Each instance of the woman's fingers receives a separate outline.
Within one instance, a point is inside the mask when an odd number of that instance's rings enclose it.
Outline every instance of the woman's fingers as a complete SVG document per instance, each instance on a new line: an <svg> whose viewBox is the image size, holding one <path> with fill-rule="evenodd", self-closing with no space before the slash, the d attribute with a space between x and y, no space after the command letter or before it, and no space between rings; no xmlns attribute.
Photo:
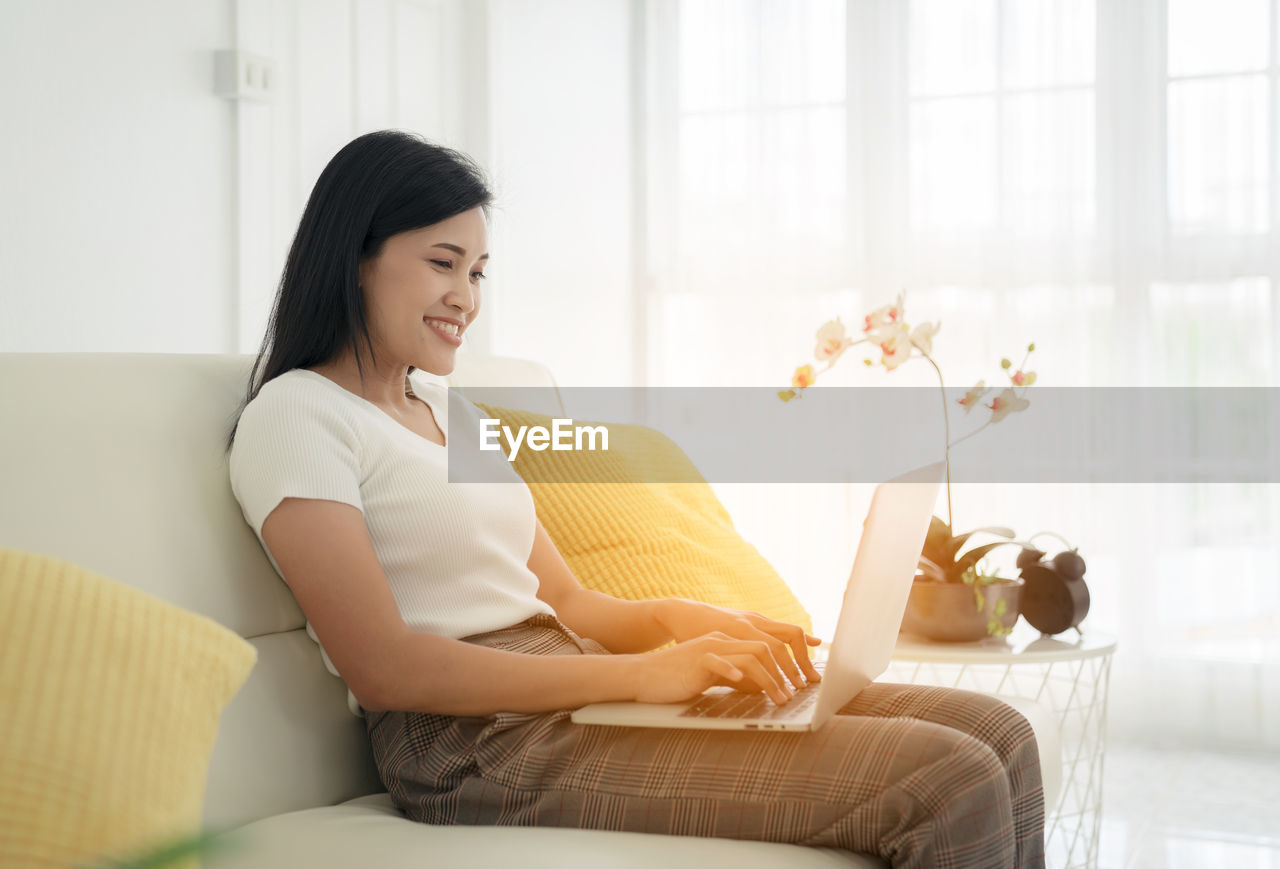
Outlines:
<svg viewBox="0 0 1280 869"><path fill-rule="evenodd" d="M789 654L785 654L787 658L793 657L808 682L816 682L821 680L821 676L811 662L807 646L820 644L821 640L809 635L800 627L768 619L764 617L759 617L761 622L757 628L789 646ZM801 684L792 677L792 681L798 686Z"/></svg>
<svg viewBox="0 0 1280 869"><path fill-rule="evenodd" d="M756 630L757 638L769 647L777 665L796 688L804 688L807 683L799 668L793 658L791 648L778 638L761 630ZM803 657L807 659L807 654Z"/></svg>
<svg viewBox="0 0 1280 869"><path fill-rule="evenodd" d="M743 672L727 659L711 652L707 652L702 657L701 664L708 671L731 683L739 683L744 677Z"/></svg>
<svg viewBox="0 0 1280 869"><path fill-rule="evenodd" d="M793 693L785 684L775 667L766 667L756 655L749 653L734 655L728 657L744 674L747 680L752 682L778 705L785 704L791 697Z"/></svg>
<svg viewBox="0 0 1280 869"><path fill-rule="evenodd" d="M740 669L748 680L758 688L764 691L777 703L785 703L794 693L789 686L768 643L755 640L727 639L709 639L709 652L728 660ZM742 680L731 680L736 683Z"/></svg>

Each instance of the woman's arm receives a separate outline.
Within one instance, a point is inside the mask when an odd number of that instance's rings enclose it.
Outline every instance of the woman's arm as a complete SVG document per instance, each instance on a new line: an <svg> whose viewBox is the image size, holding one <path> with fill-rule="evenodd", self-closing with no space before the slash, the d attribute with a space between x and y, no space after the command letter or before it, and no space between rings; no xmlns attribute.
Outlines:
<svg viewBox="0 0 1280 869"><path fill-rule="evenodd" d="M629 601L584 588L579 583L539 520L535 520L535 537L527 566L539 579L538 597L552 607L561 621L580 635L594 639L614 653L644 652L656 648L674 638L659 616L667 600Z"/></svg>
<svg viewBox="0 0 1280 869"><path fill-rule="evenodd" d="M708 637L651 655L536 656L500 651L434 635L411 632L404 623L372 547L361 512L353 506L332 501L288 498L273 510L262 526L263 539L329 656L360 704L369 710L392 709L459 715L487 715L498 711L533 712L572 708L596 701L636 699L660 703L691 698L715 683L727 681L766 689L777 703L789 697L766 646L725 636Z"/></svg>
<svg viewBox="0 0 1280 869"><path fill-rule="evenodd" d="M756 614L730 610L690 600L674 599L627 601L582 587L561 555L540 521L536 520L535 537L528 565L539 580L538 597L552 607L563 622L580 635L594 639L615 653L645 652L671 640L683 641L707 634L718 633L767 645L776 665L796 687L821 679L808 657L807 646L820 644L821 640L809 636L799 627L775 621Z"/></svg>

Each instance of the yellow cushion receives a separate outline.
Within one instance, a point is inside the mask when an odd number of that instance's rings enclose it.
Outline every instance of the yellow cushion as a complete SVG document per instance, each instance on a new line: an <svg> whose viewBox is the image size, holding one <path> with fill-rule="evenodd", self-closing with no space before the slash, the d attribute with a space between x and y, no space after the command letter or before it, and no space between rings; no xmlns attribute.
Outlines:
<svg viewBox="0 0 1280 869"><path fill-rule="evenodd" d="M247 678L258 654L253 646L225 627L130 587L53 558L0 548L0 866L64 866L152 851L175 840L199 834L207 770L221 711Z"/></svg>
<svg viewBox="0 0 1280 869"><path fill-rule="evenodd" d="M755 612L811 630L810 617L771 565L736 532L729 514L684 452L666 436L645 426L608 424L609 450L534 450L523 444L512 467L529 485L540 520L580 582L586 587L630 600L681 597ZM479 404L486 417L500 419L505 426L551 426L551 416ZM576 419L575 425L596 425ZM509 454L505 437L499 440Z"/></svg>

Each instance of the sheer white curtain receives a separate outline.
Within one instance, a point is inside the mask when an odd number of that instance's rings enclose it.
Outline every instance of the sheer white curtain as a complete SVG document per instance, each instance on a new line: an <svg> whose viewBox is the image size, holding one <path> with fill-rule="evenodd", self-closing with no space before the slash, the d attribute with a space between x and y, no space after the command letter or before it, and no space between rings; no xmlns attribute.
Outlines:
<svg viewBox="0 0 1280 869"><path fill-rule="evenodd" d="M1280 66L1277 0L651 0L646 4L645 77L647 376L651 385L783 385L796 365L810 360L816 326L838 314L848 323L905 289L907 320L942 320L934 354L953 387L1000 376L997 362L1035 340L1038 384L1084 386L1276 386L1280 369L1277 281L1280 277ZM1050 528L1073 540L1088 560L1094 603L1086 629L1111 632L1121 641L1113 675L1112 732L1156 741L1280 748L1280 494L1274 484L1226 482L1200 485L960 486L954 494L957 527L1007 523L1023 534ZM871 487L833 486L717 486L743 531L795 586L821 627L829 625ZM850 362L822 384L930 384L933 371L917 362L891 373ZM1239 436L1244 423L1224 421Z"/></svg>

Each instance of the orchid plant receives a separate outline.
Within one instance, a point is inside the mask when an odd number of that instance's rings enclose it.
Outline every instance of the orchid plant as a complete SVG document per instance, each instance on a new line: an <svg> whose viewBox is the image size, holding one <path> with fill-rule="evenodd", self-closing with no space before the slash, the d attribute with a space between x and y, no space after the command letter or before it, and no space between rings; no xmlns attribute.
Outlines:
<svg viewBox="0 0 1280 869"><path fill-rule="evenodd" d="M913 327L905 321L904 294L900 293L895 302L876 309L864 316L859 337L851 336L839 318L826 322L816 333L815 359L824 366L817 369L811 364L800 365L792 375L791 388L778 393L780 400L787 401L798 398L852 348L864 345L873 352L861 360L866 367L875 365L874 354L878 349L880 365L891 372L912 358L922 358L929 362L936 372L942 397L945 434L944 454L947 486L947 532L951 531L950 449L987 427L1000 422L1009 415L1026 409L1031 402L1025 396L1028 388L1036 382L1036 374L1026 366L1036 344L1029 344L1020 364L1016 366L1006 357L999 363L1011 383L991 397L989 404L981 401L994 390L981 380L958 401L967 416L980 405L991 411L986 420L971 432L953 441L942 372L932 355L933 340L940 328L940 322L922 322Z"/></svg>

